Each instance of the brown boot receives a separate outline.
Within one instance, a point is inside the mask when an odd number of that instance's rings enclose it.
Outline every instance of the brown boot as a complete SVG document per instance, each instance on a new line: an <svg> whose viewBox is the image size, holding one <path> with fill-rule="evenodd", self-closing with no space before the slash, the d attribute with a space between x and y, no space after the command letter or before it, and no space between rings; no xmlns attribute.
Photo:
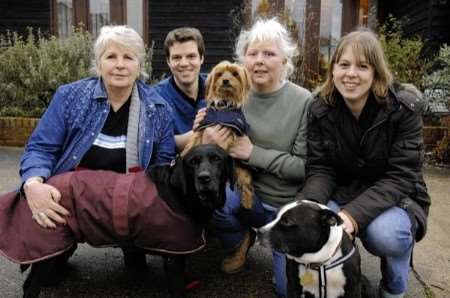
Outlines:
<svg viewBox="0 0 450 298"><path fill-rule="evenodd" d="M240 245L236 248L235 252L231 255L222 260L221 269L224 273L230 274L234 274L239 272L243 269L246 262L246 259L248 252L255 241L256 235L253 230L249 230L245 235Z"/></svg>

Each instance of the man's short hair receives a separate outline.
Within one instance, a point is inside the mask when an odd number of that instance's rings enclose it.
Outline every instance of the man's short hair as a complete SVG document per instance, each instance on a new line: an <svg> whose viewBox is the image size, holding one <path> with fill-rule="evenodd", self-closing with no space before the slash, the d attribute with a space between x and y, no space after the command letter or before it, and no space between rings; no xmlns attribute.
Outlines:
<svg viewBox="0 0 450 298"><path fill-rule="evenodd" d="M204 41L202 35L198 29L191 27L181 27L172 30L168 33L164 42L164 49L167 60L170 56L170 47L172 47L174 43L179 42L177 43L182 43L190 41L196 42L200 56L203 57L205 50Z"/></svg>

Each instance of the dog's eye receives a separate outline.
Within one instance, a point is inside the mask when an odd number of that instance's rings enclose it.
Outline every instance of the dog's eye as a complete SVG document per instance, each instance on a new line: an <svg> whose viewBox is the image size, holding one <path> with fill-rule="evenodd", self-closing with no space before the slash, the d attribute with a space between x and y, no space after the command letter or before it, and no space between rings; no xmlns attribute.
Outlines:
<svg viewBox="0 0 450 298"><path fill-rule="evenodd" d="M193 159L189 160L189 164L193 166L198 165L200 162L200 158L194 158L196 157L192 158Z"/></svg>
<svg viewBox="0 0 450 298"><path fill-rule="evenodd" d="M223 73L221 72L217 72L216 75L216 77L221 77Z"/></svg>
<svg viewBox="0 0 450 298"><path fill-rule="evenodd" d="M212 155L211 158L211 160L216 162L221 160L220 156L216 155Z"/></svg>
<svg viewBox="0 0 450 298"><path fill-rule="evenodd" d="M287 228L295 225L295 222L294 221L289 219L289 218L285 216L281 218L279 222L283 227Z"/></svg>
<svg viewBox="0 0 450 298"><path fill-rule="evenodd" d="M234 77L239 77L239 73L237 71L233 71L232 74Z"/></svg>

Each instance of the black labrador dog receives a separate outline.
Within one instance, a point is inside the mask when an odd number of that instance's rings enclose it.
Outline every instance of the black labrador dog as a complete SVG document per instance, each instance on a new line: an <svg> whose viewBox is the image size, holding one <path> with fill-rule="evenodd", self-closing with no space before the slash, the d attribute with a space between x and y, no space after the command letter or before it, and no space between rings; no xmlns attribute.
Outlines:
<svg viewBox="0 0 450 298"><path fill-rule="evenodd" d="M160 167L155 167L150 170L150 176L156 184L161 197L164 199L173 210L182 210L188 214L199 226L205 227L211 218L215 209L223 208L226 199L225 188L228 181L231 188L234 186L234 161L220 146L208 144L206 145L199 145L190 150L183 158L179 158L182 165L177 166L173 169L166 166ZM164 266L170 297L184 297L183 292L184 289L185 255L164 255Z"/></svg>
<svg viewBox="0 0 450 298"><path fill-rule="evenodd" d="M174 165L157 166L150 168L144 176L152 181L153 188L157 188L157 195L171 213L184 214L194 227L202 231L212 216L215 209L223 207L225 200L225 187L229 181L231 186L235 183L233 179L234 167L233 159L218 145L200 145L193 148L183 157L179 157ZM168 289L170 297L184 297L184 277L186 256L191 253L184 243L174 243L183 246L184 253L172 253L167 247L146 250L148 253L162 255L164 260L164 266ZM38 297L42 286L46 285L46 277L52 275L61 258L55 257L47 257L31 264L31 270L23 285L24 297ZM158 216L159 212L143 209L144 214L140 217L128 219L130 234L138 235L134 243L141 243L140 247L146 249L145 241L151 241L154 237L153 232L145 233L139 236L139 229L135 229L131 223L148 227L149 218ZM188 236L178 230L183 228L178 225L169 226L163 223L162 227L166 229L166 234L174 241L189 241ZM98 244L95 240L88 239L97 231L83 230L82 222L77 226L69 222L66 229L71 228L74 235L82 234L84 242ZM121 226L115 221L102 226L103 230L113 226ZM143 208L133 206L133 199L129 199L129 208ZM95 186L93 192L100 190L101 186ZM76 189L71 189L71 193L77 194ZM95 200L95 194L87 201ZM138 198L136 201L140 202L147 199ZM95 206L103 203L99 199ZM86 178L87 173L78 175ZM72 216L78 210L71 210ZM5 252L4 248L0 246L1 252ZM139 187L132 185L131 190ZM86 188L81 193L86 194ZM95 222L96 226L103 224ZM120 244L120 238L115 245ZM111 209L108 213L115 213ZM96 177L101 176L96 172ZM63 198L60 202L65 202ZM201 236L204 241L202 232ZM200 247L204 246L204 242Z"/></svg>

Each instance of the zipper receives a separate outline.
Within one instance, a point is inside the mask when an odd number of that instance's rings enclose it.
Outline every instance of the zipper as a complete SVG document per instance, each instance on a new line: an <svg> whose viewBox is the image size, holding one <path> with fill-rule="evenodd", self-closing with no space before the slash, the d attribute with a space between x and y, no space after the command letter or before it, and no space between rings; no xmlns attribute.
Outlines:
<svg viewBox="0 0 450 298"><path fill-rule="evenodd" d="M366 131L363 135L360 142L360 147L362 147L364 141L368 133L372 130L376 128L382 124L387 121L387 117L385 118L373 125L368 129Z"/></svg>

